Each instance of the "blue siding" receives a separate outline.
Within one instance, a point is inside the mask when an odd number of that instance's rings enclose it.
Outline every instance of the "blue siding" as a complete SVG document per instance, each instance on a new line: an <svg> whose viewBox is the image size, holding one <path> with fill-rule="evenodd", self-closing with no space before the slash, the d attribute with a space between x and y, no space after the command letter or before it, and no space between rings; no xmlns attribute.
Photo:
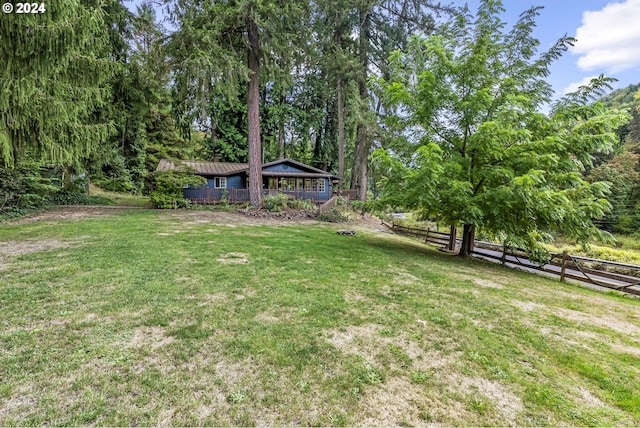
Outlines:
<svg viewBox="0 0 640 428"><path fill-rule="evenodd" d="M244 174L238 175L230 176L226 177L227 181L226 188L228 189L235 188L233 189L242 188L246 188L246 178ZM199 186L194 188L201 188L205 187L210 188L214 188L214 178L218 176L206 176L207 184L203 186Z"/></svg>
<svg viewBox="0 0 640 428"><path fill-rule="evenodd" d="M267 167L262 170L266 171L273 171L294 172L308 172L299 168L287 163L283 163L275 165L274 165Z"/></svg>
<svg viewBox="0 0 640 428"><path fill-rule="evenodd" d="M247 187L247 178L245 172L231 176L227 176L227 187L224 189L218 189L214 188L214 178L217 176L206 176L207 184L203 186L184 188L183 193L185 198L194 201L206 203L214 203L225 198L231 203L243 202L248 201L249 197ZM299 199L308 199L317 202L322 202L331 198L333 194L332 183L330 179L326 178L316 178L317 182L324 182L324 192L319 192L316 190L305 190L301 189L289 190L280 189L280 192ZM291 173L300 172L308 172L289 164L284 163L265 168L265 171L279 171ZM268 189L268 183L269 177L263 177L263 190L265 194L270 194L278 191Z"/></svg>
<svg viewBox="0 0 640 428"><path fill-rule="evenodd" d="M227 188L239 188L243 189L247 187L246 184L246 175L243 173L242 175L238 175L232 176L227 177Z"/></svg>

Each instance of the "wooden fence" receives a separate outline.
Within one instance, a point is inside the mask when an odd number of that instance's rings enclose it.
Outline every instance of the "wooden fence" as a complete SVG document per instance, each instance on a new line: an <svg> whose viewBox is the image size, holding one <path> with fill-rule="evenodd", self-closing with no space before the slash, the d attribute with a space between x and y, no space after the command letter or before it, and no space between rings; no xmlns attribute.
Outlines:
<svg viewBox="0 0 640 428"><path fill-rule="evenodd" d="M640 265L636 265L572 255L566 252L560 253L551 253L551 258L545 263L540 263L530 260L525 252L520 249L508 247L498 244L475 240L472 256L487 260L497 262L510 267L517 267L529 271L539 271L549 275L559 277L561 281L572 279L584 283L592 284L627 293L640 296ZM424 238L424 242L442 246L448 251L454 251L462 241L451 234L425 229L414 228L384 223L395 232L406 235Z"/></svg>
<svg viewBox="0 0 640 428"><path fill-rule="evenodd" d="M358 199L358 191L356 190L334 190L334 195L348 198L350 200L354 200Z"/></svg>

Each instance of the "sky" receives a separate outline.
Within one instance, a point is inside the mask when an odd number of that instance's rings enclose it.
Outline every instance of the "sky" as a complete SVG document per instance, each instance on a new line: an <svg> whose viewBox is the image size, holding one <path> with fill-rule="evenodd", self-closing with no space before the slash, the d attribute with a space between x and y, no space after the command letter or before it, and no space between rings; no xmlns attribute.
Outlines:
<svg viewBox="0 0 640 428"><path fill-rule="evenodd" d="M554 89L556 99L586 83L601 74L618 79L613 85L614 89L640 83L640 0L502 0L506 11L502 18L509 26L516 22L520 13L534 6L544 6L536 20L537 26L533 34L541 43L539 47L540 52L548 50L558 39L566 34L578 39L575 46L560 59L552 63L548 80ZM445 4L450 2L461 6L467 3L472 13L476 11L479 0L441 0ZM132 10L143 0L125 1L125 5Z"/></svg>
<svg viewBox="0 0 640 428"><path fill-rule="evenodd" d="M502 0L506 11L502 18L510 25L516 22L520 13L534 6L544 6L536 20L537 26L533 34L540 42L540 52L548 50L558 39L566 34L577 39L575 46L565 53L562 58L552 63L548 80L553 87L557 98L576 89L601 74L618 79L613 85L614 89L640 83L640 0ZM478 1L472 0L467 2L472 13L476 10Z"/></svg>

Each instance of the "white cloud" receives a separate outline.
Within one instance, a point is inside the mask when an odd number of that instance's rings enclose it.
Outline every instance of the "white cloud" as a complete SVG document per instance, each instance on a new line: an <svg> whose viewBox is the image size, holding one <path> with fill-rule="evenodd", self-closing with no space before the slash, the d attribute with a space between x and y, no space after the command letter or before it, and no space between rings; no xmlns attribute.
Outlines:
<svg viewBox="0 0 640 428"><path fill-rule="evenodd" d="M580 56L578 63L579 68L585 70L603 70L609 73L615 73L631 69L640 65L640 0L626 0L622 2L610 3L601 10L597 11L584 11L582 19L582 26L578 28L576 34L577 42L572 51Z"/></svg>
<svg viewBox="0 0 640 428"><path fill-rule="evenodd" d="M589 76L591 77L586 77L582 80L580 82L576 82L571 84L564 88L563 93L563 95L570 93L576 92L579 88L580 86L584 86L588 85L591 81L593 79L599 76Z"/></svg>

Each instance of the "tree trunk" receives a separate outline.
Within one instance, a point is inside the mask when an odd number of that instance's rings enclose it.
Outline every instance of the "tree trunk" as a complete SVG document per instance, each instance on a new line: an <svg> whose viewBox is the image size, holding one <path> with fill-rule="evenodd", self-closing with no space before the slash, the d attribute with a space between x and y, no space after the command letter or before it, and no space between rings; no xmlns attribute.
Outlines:
<svg viewBox="0 0 640 428"><path fill-rule="evenodd" d="M343 82L343 77L341 69L338 69L336 73L337 109L337 120L338 166L339 185L342 190L344 187L344 175L345 161L344 157L345 145L344 105ZM342 49L342 35L343 31L342 22L342 16L338 13L336 17L335 44L337 49Z"/></svg>
<svg viewBox="0 0 640 428"><path fill-rule="evenodd" d="M213 159L213 162L218 162L220 161L218 144L217 139L218 141L217 134L217 126L212 116L211 121L212 124L211 129L211 147Z"/></svg>
<svg viewBox="0 0 640 428"><path fill-rule="evenodd" d="M361 202L365 202L367 198L368 184L368 154L369 150L368 137L365 128L367 128L363 125L357 129L361 131L357 136L357 147L356 154L357 152L356 161L357 164L355 168L358 174L356 179L359 187L360 197Z"/></svg>
<svg viewBox="0 0 640 428"><path fill-rule="evenodd" d="M367 172L369 145L369 138L366 123L361 119L357 126L356 146L354 158L354 163L351 177L352 179L351 187L359 190L361 201L366 201L367 193L368 171ZM359 46L359 56L361 69L358 78L359 94L362 106L368 106L368 93L366 83L368 72L368 58L370 30L369 29L369 7L362 7L359 12L360 23Z"/></svg>
<svg viewBox="0 0 640 428"><path fill-rule="evenodd" d="M465 257L471 254L474 248L475 230L475 225L471 224L465 224L463 230L463 234L461 246L459 253L459 256Z"/></svg>
<svg viewBox="0 0 640 428"><path fill-rule="evenodd" d="M344 169L345 163L344 154L345 146L344 123L344 104L342 82L342 77L340 73L338 73L337 80L337 111L338 119L337 123L338 149L338 175L340 179L340 187L344 186Z"/></svg>
<svg viewBox="0 0 640 428"><path fill-rule="evenodd" d="M247 24L249 46L248 51L248 67L250 71L248 86L247 103L248 137L249 179L249 196L251 205L257 207L261 205L262 199L261 149L260 134L259 99L259 72L260 68L259 59L259 37L257 24L250 18Z"/></svg>
<svg viewBox="0 0 640 428"><path fill-rule="evenodd" d="M285 148L284 125L284 115L280 112L281 116L278 122L278 134L277 138L278 146L278 153L279 159L284 159L285 155ZM280 96L280 106L282 107L285 102L285 95L283 90Z"/></svg>

